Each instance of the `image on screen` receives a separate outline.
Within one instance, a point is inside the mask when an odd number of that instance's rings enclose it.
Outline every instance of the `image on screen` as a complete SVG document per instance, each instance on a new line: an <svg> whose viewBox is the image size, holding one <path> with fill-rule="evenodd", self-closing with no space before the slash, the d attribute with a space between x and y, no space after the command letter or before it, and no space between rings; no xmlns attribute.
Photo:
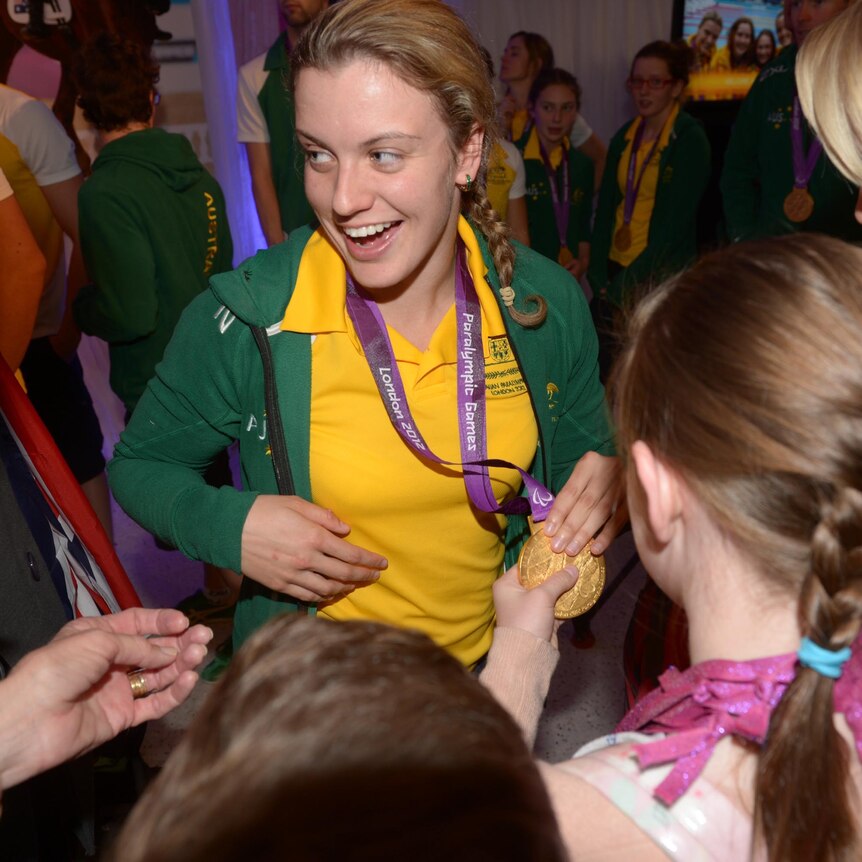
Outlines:
<svg viewBox="0 0 862 862"><path fill-rule="evenodd" d="M707 0L677 0L675 11L674 37L684 39L692 48L694 60L689 88L690 99L701 101L743 99L760 71L781 49L781 34L787 41L790 32L780 31L776 19L783 11L783 0L730 0L718 3Z"/></svg>

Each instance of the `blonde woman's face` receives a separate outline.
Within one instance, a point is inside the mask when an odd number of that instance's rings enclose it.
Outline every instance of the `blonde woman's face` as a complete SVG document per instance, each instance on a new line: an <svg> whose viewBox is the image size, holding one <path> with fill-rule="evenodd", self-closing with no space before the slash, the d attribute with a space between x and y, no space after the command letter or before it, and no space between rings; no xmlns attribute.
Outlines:
<svg viewBox="0 0 862 862"><path fill-rule="evenodd" d="M518 36L510 39L503 52L500 65L499 77L501 81L507 83L515 81L528 79L531 75L530 60L526 45L522 37Z"/></svg>
<svg viewBox="0 0 862 862"><path fill-rule="evenodd" d="M298 76L295 97L297 138L305 153L305 192L327 236L358 283L370 291L439 284L450 275L461 199L455 183L464 183L466 174L477 177L480 153L467 157L477 140L473 137L463 152L453 156L449 130L431 97L407 84L384 65L361 59L329 70L303 69Z"/></svg>

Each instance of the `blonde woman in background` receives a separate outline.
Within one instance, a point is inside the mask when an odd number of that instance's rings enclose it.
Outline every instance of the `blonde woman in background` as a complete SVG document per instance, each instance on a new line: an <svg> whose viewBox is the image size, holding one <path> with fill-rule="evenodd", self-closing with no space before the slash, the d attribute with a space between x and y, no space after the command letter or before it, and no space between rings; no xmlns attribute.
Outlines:
<svg viewBox="0 0 862 862"><path fill-rule="evenodd" d="M796 77L799 96L805 115L816 132L832 162L842 175L857 187L862 186L862 82L859 72L862 61L862 4L856 2L848 10L811 32L799 54L796 67ZM860 189L855 212L857 221L862 222L862 189Z"/></svg>

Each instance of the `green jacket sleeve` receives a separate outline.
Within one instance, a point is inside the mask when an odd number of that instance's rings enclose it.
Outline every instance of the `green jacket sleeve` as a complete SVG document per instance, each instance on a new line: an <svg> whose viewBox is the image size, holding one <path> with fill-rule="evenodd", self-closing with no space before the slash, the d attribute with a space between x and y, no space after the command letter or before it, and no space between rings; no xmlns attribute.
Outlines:
<svg viewBox="0 0 862 862"><path fill-rule="evenodd" d="M709 179L711 168L711 149L705 132L699 123L691 121L680 133L667 160L661 165L656 202L650 222L649 240L646 248L627 268L618 274L611 291L615 297L623 297L636 286L680 270L696 257L696 218L700 201Z"/></svg>
<svg viewBox="0 0 862 862"><path fill-rule="evenodd" d="M760 93L763 87L758 79L753 85L739 110L724 157L724 162L720 183L727 234L732 242L750 238L755 235L760 197L759 186L760 166L758 156L758 123L763 121Z"/></svg>
<svg viewBox="0 0 862 862"><path fill-rule="evenodd" d="M578 214L578 242L591 242L591 231L592 209L594 194L594 182L595 174L592 162L587 158L585 164L579 160L578 171L579 175L577 180L579 188L583 190L583 198L580 202Z"/></svg>
<svg viewBox="0 0 862 862"><path fill-rule="evenodd" d="M616 209L621 198L617 178L618 164L625 146L625 132L631 123L627 123L614 137L610 142L606 164L600 187L592 236L590 262L588 277L594 295L607 290L609 286L608 269L607 265L611 248Z"/></svg>
<svg viewBox="0 0 862 862"><path fill-rule="evenodd" d="M209 290L195 299L183 314L165 354L117 446L108 470L112 490L122 509L151 532L179 548L186 556L240 571L242 525L257 494L228 487L212 488L201 477L211 460L238 437L242 412L237 380L246 379L237 365L251 360L256 351L237 349L238 339L253 338L247 327L234 320L235 325L223 326L226 313Z"/></svg>
<svg viewBox="0 0 862 862"><path fill-rule="evenodd" d="M134 202L122 196L98 197L86 194L86 183L79 196L79 229L83 257L91 283L82 287L74 303L73 312L76 322L83 332L96 336L110 343L127 342L149 335L155 330L158 305L155 289L155 266L147 228L136 220Z"/></svg>
<svg viewBox="0 0 862 862"><path fill-rule="evenodd" d="M568 479L577 462L590 450L609 456L615 453L613 434L610 426L604 391L598 376L598 341L582 290L571 290L567 305L549 303L548 313L554 328L562 334L557 343L562 362L561 368L567 377L563 390L565 394L563 401L555 409L552 405L555 395L550 387L547 395L551 415L552 429L550 445L552 466L551 488L556 494Z"/></svg>

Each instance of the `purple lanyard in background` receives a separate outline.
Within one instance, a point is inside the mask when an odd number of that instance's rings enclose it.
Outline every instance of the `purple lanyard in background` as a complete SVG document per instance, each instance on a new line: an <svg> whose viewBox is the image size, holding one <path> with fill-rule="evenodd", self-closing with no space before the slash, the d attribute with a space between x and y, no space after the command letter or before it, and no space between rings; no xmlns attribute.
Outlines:
<svg viewBox="0 0 862 862"><path fill-rule="evenodd" d="M791 130L792 153L795 188L807 189L816 164L823 150L822 142L817 138L812 141L807 154L804 153L804 147L802 121L803 114L798 96L794 94Z"/></svg>
<svg viewBox="0 0 862 862"><path fill-rule="evenodd" d="M569 201L571 194L569 175L569 164L568 151L562 146L562 195L557 186L557 173L553 168L549 157L543 145L539 142L541 158L546 171L551 194L554 214L560 245L566 247L568 246L567 237L570 211L569 206Z"/></svg>
<svg viewBox="0 0 862 862"><path fill-rule="evenodd" d="M641 164L641 168L636 177L636 170L637 156L645 130L645 123L642 119L633 141L627 173L623 217L624 224L630 224L633 214L635 204L646 168L654 155L663 134L664 128L655 141L648 154Z"/></svg>
<svg viewBox="0 0 862 862"><path fill-rule="evenodd" d="M402 439L415 451L430 461L447 466L461 466L468 495L477 508L487 513L531 514L535 523L545 520L554 500L554 495L527 472L508 461L487 458L485 373L480 304L466 262L466 248L459 238L456 258L456 320L458 347L456 368L458 385L458 417L461 461L447 461L434 454L426 443L413 418L383 317L378 306L370 296L355 284L349 272L346 273L346 307L390 420ZM528 492L528 498L517 496L502 505L497 502L491 486L488 467L510 468L519 471Z"/></svg>

